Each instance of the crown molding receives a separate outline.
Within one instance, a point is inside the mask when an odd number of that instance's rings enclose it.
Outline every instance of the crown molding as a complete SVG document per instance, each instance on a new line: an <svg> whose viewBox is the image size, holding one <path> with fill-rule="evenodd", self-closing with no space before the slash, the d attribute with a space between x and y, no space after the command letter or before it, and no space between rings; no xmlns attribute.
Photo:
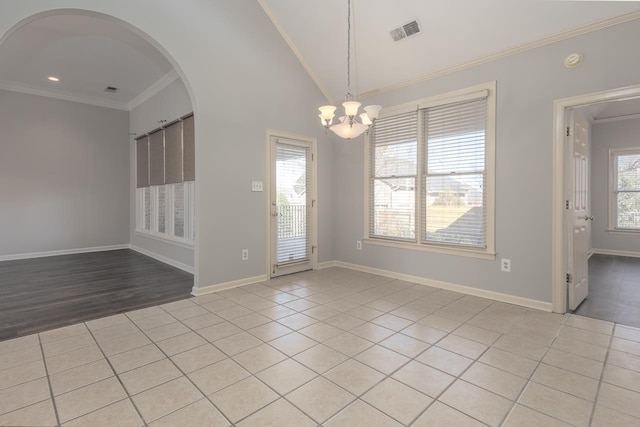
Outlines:
<svg viewBox="0 0 640 427"><path fill-rule="evenodd" d="M127 104L127 109L130 111L137 107L152 97L156 94L164 89L172 83L179 78L179 76L176 70L172 68L172 70L163 76L150 86L144 91L133 99Z"/></svg>
<svg viewBox="0 0 640 427"><path fill-rule="evenodd" d="M288 45L313 81L325 97L329 104L333 104L332 97L317 77L291 38L282 26L273 13L269 8L264 0L258 0L258 2L277 30Z"/></svg>
<svg viewBox="0 0 640 427"><path fill-rule="evenodd" d="M120 110L129 111L143 103L162 90L179 78L178 73L173 69L163 76L128 103L106 100L101 98L74 94L69 92L45 90L34 86L20 83L12 83L0 81L0 89L10 91L64 100Z"/></svg>
<svg viewBox="0 0 640 427"><path fill-rule="evenodd" d="M50 91L41 89L34 86L18 83L0 82L0 89L27 94L59 99L68 101L82 103L102 107L121 110L128 111L127 104L119 102L107 100L95 97L77 95L62 91Z"/></svg>
<svg viewBox="0 0 640 427"><path fill-rule="evenodd" d="M640 18L640 9L626 14L600 20L562 32L556 34L536 41L523 44L510 48L451 67L425 74L409 80L382 88L376 89L362 93L358 96L361 99L403 88L446 75L521 53L568 39L581 35Z"/></svg>

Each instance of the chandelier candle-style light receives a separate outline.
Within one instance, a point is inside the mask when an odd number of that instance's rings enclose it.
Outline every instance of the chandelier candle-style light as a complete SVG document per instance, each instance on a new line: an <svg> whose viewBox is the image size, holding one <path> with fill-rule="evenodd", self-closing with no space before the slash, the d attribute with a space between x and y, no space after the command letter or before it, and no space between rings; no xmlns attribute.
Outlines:
<svg viewBox="0 0 640 427"><path fill-rule="evenodd" d="M364 113L358 115L358 111L362 103L353 100L353 96L350 89L351 79L350 59L351 23L351 0L348 0L347 51L347 92L345 96L345 101L342 105L344 108L344 116L339 117L340 123L332 125L335 114L336 107L332 105L326 105L319 108L320 112L319 116L322 124L326 129L330 129L340 137L348 140L357 137L374 125L377 118L382 107L379 105L371 105L364 107Z"/></svg>

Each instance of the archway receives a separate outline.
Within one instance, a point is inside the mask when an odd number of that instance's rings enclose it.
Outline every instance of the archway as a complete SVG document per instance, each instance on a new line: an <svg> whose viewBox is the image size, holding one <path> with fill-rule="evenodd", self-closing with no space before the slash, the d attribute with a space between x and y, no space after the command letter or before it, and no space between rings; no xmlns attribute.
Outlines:
<svg viewBox="0 0 640 427"><path fill-rule="evenodd" d="M35 145L25 147L38 155L43 163L50 164L47 168L34 167L34 163L21 165L14 151L10 157L21 169L30 170L40 194L30 192L24 186L18 190L20 197L32 201L28 206L16 203L14 207L15 218L21 216L36 221L56 216L58 221L67 217L69 228L60 227L52 221L22 240L37 240L38 235L49 243L38 248L37 244L26 249L17 249L12 253L0 253L0 260L32 258L120 249L131 244L130 237L136 231L131 229L131 206L135 204L130 196L133 174L129 173L133 163L129 148L131 141L123 141L126 149L126 160L119 154L105 151L96 145L90 149L80 145L82 138L91 139L92 134L99 134L103 137L100 143L108 142L117 132L105 131L106 128L118 126L118 133L122 130L122 115L131 113L116 106L95 104L88 96L70 96L52 91L48 93L31 88L25 84L17 84L12 87L0 86L4 91L13 94L11 102L20 97L26 98L24 110L30 110L35 103L47 103L46 107L34 112L41 115L44 124L39 134L34 130L38 126L21 126L31 132L23 140L44 141L55 147L55 142L65 139L76 145L76 153L72 152L73 147L65 146L66 153L59 147L48 152ZM0 39L0 48L29 25L51 18L60 17L89 17L130 32L158 51L171 65L176 75L180 77L189 105L188 112L196 109L192 88L184 73L174 59L153 39L135 27L115 17L97 12L73 9L57 9L31 15L14 25ZM94 240L71 239L68 232L74 225L82 237L97 234L95 225L109 215L108 211L117 203L127 203L126 217L124 223L127 241L101 242L99 236ZM97 190L88 184L102 181L109 177L104 170L115 167L113 159L126 161L126 166L118 170L125 177L109 188ZM72 176L54 176L43 173L38 177L36 171L45 172L56 169L56 165L63 165L57 169L70 169L68 163L61 162L59 158L68 157L70 152L81 168ZM69 218L62 205L71 205L72 198L82 198L82 204L74 209L92 211L83 218ZM73 183L63 194L59 189L47 189L44 184L57 181ZM96 124L93 128L86 127L75 133L69 129L82 121ZM29 222L16 227L16 223L8 221L8 225L19 229L32 231ZM94 165L108 162L112 164L102 166L101 174L93 173ZM111 108L100 110L108 120L98 123L99 107ZM54 135L50 141L39 137L48 131ZM73 299L78 295L60 292L62 296ZM146 126L143 131L151 131L161 125ZM112 235L113 228L103 230L102 235ZM83 105L72 109L72 103L79 100ZM160 117L167 122L184 115L177 117ZM170 257L161 257L162 261L171 263ZM196 258L191 248L192 267ZM21 177L13 181L24 182L29 180ZM78 153L87 151L89 156L83 157ZM120 193L124 181L126 194ZM123 224L113 220L114 227ZM90 206L89 198L97 202ZM46 328L60 325L51 323ZM87 319L75 317L74 321ZM43 194L48 197L43 203ZM87 194L79 195L84 189ZM3 198L9 204L11 199ZM148 250L148 254L155 250Z"/></svg>

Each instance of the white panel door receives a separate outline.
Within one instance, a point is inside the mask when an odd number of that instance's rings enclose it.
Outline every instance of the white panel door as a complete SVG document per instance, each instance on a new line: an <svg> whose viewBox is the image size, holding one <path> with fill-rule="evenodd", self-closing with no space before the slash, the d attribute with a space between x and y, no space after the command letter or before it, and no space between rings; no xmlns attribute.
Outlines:
<svg viewBox="0 0 640 427"><path fill-rule="evenodd" d="M590 214L590 190L589 186L590 166L590 146L589 123L582 113L572 111L569 118L570 130L567 141L571 155L568 159L568 177L569 187L567 191L569 203L567 211L568 217L568 246L569 250L568 269L568 299L569 309L575 310L588 295L588 260L590 225L592 218Z"/></svg>
<svg viewBox="0 0 640 427"><path fill-rule="evenodd" d="M273 277L313 269L312 255L315 249L312 240L312 231L314 208L312 177L312 147L310 142L272 137L270 143L271 159L270 206L270 229L271 237L270 260L270 276Z"/></svg>

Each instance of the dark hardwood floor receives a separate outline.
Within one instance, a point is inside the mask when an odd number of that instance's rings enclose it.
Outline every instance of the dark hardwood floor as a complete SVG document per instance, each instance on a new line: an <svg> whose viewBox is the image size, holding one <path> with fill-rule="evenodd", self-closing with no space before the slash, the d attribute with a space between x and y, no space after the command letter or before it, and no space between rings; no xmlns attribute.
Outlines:
<svg viewBox="0 0 640 427"><path fill-rule="evenodd" d="M131 250L126 249L113 251L59 256L33 259L0 262L0 341L119 313L169 302L189 297L193 284L193 275Z"/></svg>
<svg viewBox="0 0 640 427"><path fill-rule="evenodd" d="M635 327L640 327L640 258L635 258L595 254L589 260L589 293L587 297L577 309L575 313L580 315L614 322Z"/></svg>

